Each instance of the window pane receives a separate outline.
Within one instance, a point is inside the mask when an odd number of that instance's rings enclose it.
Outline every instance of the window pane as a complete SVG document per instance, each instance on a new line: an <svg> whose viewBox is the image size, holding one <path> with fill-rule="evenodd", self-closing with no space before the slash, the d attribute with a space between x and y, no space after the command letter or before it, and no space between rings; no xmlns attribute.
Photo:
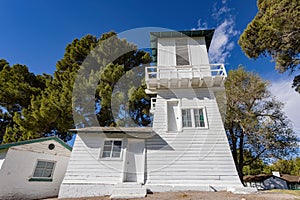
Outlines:
<svg viewBox="0 0 300 200"><path fill-rule="evenodd" d="M34 173L33 177L41 177L43 172L42 170L36 170Z"/></svg>
<svg viewBox="0 0 300 200"><path fill-rule="evenodd" d="M114 145L117 146L121 147L122 143L122 141L114 141Z"/></svg>
<svg viewBox="0 0 300 200"><path fill-rule="evenodd" d="M46 169L53 169L54 165L54 163L48 162L46 166Z"/></svg>
<svg viewBox="0 0 300 200"><path fill-rule="evenodd" d="M43 174L43 177L51 177L52 170L45 170Z"/></svg>
<svg viewBox="0 0 300 200"><path fill-rule="evenodd" d="M175 41L176 49L176 62L177 66L184 65L189 65L189 60L188 51L187 40L185 39L179 39Z"/></svg>
<svg viewBox="0 0 300 200"><path fill-rule="evenodd" d="M191 114L191 110L189 109L186 109L182 110L182 119L183 127L192 127Z"/></svg>
<svg viewBox="0 0 300 200"><path fill-rule="evenodd" d="M104 142L104 145L108 145L108 146L112 145L112 141L108 140Z"/></svg>
<svg viewBox="0 0 300 200"><path fill-rule="evenodd" d="M114 141L114 145L113 150L112 157L120 157L121 153L121 151L122 141Z"/></svg>
<svg viewBox="0 0 300 200"><path fill-rule="evenodd" d="M112 157L118 157L119 159L120 155L120 152L113 152L112 155Z"/></svg>
<svg viewBox="0 0 300 200"><path fill-rule="evenodd" d="M104 146L103 150L106 151L111 151L111 147L113 146Z"/></svg>
<svg viewBox="0 0 300 200"><path fill-rule="evenodd" d="M121 150L122 149L118 146L114 146L113 148L113 152L120 152Z"/></svg>
<svg viewBox="0 0 300 200"><path fill-rule="evenodd" d="M54 164L54 162L38 161L38 162L35 169L33 176L34 177L51 177L53 170L55 162Z"/></svg>
<svg viewBox="0 0 300 200"><path fill-rule="evenodd" d="M110 150L109 152L103 151L102 157L110 157Z"/></svg>
<svg viewBox="0 0 300 200"><path fill-rule="evenodd" d="M194 113L195 125L197 127L205 127L204 119L203 110L204 109L194 109Z"/></svg>
<svg viewBox="0 0 300 200"><path fill-rule="evenodd" d="M102 157L120 157L121 153L122 141L117 141L112 140L108 141L105 141L104 144L106 145L104 145Z"/></svg>
<svg viewBox="0 0 300 200"><path fill-rule="evenodd" d="M38 161L37 166L37 168L44 168L44 167L46 164L46 162L42 161Z"/></svg>

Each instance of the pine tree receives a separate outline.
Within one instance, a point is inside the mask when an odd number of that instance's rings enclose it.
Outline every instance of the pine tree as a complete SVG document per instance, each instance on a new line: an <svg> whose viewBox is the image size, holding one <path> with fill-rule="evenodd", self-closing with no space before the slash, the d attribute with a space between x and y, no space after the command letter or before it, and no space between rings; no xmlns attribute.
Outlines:
<svg viewBox="0 0 300 200"><path fill-rule="evenodd" d="M22 110L27 108L30 104L32 97L40 94L45 89L46 85L46 80L50 77L47 75L35 75L29 72L27 66L17 64L10 67L9 63L2 59L0 62L0 99L0 144L7 129L12 127L16 123L13 119L14 114L20 114Z"/></svg>
<svg viewBox="0 0 300 200"><path fill-rule="evenodd" d="M7 129L4 138L4 142L8 142L24 140L53 135L57 135L65 141L71 139L71 134L68 129L83 126L89 126L91 122L90 117L96 114L99 126L115 126L122 123L115 122L119 115L113 112L111 106L112 98L117 99L114 93L122 94L129 100L128 94L122 89L122 85L115 86L121 77L129 75L134 79L138 76L142 77L145 75L130 73L134 67L141 67L141 65L149 62L150 58L149 54L143 51L139 51L136 46L118 38L114 32L103 34L103 35L98 39L90 34L80 39L75 39L71 44L67 45L63 59L57 62L56 68L53 79L47 80L45 90L39 95L34 96L31 100L30 105L27 109L23 109L21 113L15 114L14 119L15 123L14 126ZM135 88L134 93L142 99L134 99L138 102L145 102L138 105L142 107L149 106L149 100L141 89ZM146 125L150 122L145 115L135 114L135 121L141 125ZM81 91L92 90L92 97L85 96ZM75 113L77 120L80 116L80 123L75 124L73 118ZM145 110L139 109L143 113L148 114ZM96 81L96 88L92 83ZM126 116L133 116L128 112ZM77 106L72 108L72 103ZM85 110L85 108L93 108L89 110ZM84 74L80 74L83 70Z"/></svg>
<svg viewBox="0 0 300 200"><path fill-rule="evenodd" d="M299 69L300 59L299 60L300 44L300 2L297 0L258 0L257 3L259 11L253 20L248 25L239 39L239 43L246 55L251 58L257 58L262 55L270 55L276 63L276 69L281 73L288 71L293 72ZM294 79L293 87L300 93L300 75L297 75Z"/></svg>

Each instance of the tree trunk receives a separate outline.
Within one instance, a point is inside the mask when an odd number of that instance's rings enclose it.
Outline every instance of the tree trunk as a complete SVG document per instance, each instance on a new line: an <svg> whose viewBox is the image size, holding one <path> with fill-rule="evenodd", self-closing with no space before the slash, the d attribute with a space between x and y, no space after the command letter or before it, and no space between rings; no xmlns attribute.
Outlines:
<svg viewBox="0 0 300 200"><path fill-rule="evenodd" d="M238 169L238 174L242 183L243 184L244 184L243 179L243 174L244 158L243 152L244 144L244 134L242 130L241 131L241 132L239 144L239 154Z"/></svg>

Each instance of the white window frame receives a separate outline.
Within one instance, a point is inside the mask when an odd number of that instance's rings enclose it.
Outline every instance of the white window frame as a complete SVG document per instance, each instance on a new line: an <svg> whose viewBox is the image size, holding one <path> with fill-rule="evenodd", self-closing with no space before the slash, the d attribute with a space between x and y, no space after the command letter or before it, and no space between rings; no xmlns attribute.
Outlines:
<svg viewBox="0 0 300 200"><path fill-rule="evenodd" d="M123 154L123 149L124 141L123 139L115 138L108 138L104 140L103 145L101 149L100 155L100 159L109 160L122 160ZM116 141L120 141L121 143L120 157L112 157L113 152L113 148L115 140ZM107 141L112 141L112 145L110 153L110 157L103 157L104 152L104 148L106 140Z"/></svg>
<svg viewBox="0 0 300 200"><path fill-rule="evenodd" d="M205 107L199 107L195 108L187 107L181 107L181 125L182 129L208 129L208 124L206 111ZM202 109L204 120L204 127L196 127L195 117L195 113L194 110L200 110L198 109ZM189 110L190 114L191 114L191 118L192 126L190 127L184 127L183 124L184 124L183 119L183 113L182 111L185 110Z"/></svg>
<svg viewBox="0 0 300 200"><path fill-rule="evenodd" d="M32 176L31 178L36 179L52 179L53 177L54 172L56 165L56 161L48 160L44 160L38 159L35 165L35 167L33 171ZM50 177L40 176L35 176L35 172L36 172L39 161L40 162L53 163L53 167L51 171L51 175ZM43 173L45 169L46 169L44 166L43 171Z"/></svg>

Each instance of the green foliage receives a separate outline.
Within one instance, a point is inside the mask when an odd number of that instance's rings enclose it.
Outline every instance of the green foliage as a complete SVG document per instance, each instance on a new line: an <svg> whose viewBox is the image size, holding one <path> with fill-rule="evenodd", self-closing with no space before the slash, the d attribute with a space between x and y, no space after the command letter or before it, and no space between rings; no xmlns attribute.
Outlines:
<svg viewBox="0 0 300 200"><path fill-rule="evenodd" d="M243 175L255 175L262 174L267 165L259 158L255 158L249 151L245 150L244 153L244 164L245 162L243 169Z"/></svg>
<svg viewBox="0 0 300 200"><path fill-rule="evenodd" d="M264 172L266 174L270 174L274 171L277 171L281 173L279 174L287 174L300 176L300 158L298 157L296 158L287 160L283 159L280 159L274 163L265 167Z"/></svg>
<svg viewBox="0 0 300 200"><path fill-rule="evenodd" d="M288 70L292 72L295 71L300 62L299 56L300 48L300 4L298 0L258 0L258 7L259 11L251 23L249 23L247 27L239 39L239 43L246 55L251 58L257 58L261 55L271 55L276 63L276 69L280 72L284 72ZM295 77L293 87L295 87L298 92L300 92L300 75Z"/></svg>
<svg viewBox="0 0 300 200"><path fill-rule="evenodd" d="M32 97L40 94L44 90L46 86L46 82L48 78L48 75L35 75L29 72L27 66L17 64L10 67L9 63L2 59L0 62L0 99L0 143L1 143L6 130L13 127L15 123L13 119L13 116L19 113L24 109L28 108L30 104Z"/></svg>
<svg viewBox="0 0 300 200"><path fill-rule="evenodd" d="M226 115L225 128L236 166L236 167L241 178L243 175L243 168L245 165L249 165L257 159L274 158L281 158L290 154L290 152L294 151L296 146L296 137L291 128L291 124L282 111L282 103L278 102L270 93L267 88L268 83L264 81L257 75L246 71L241 67L240 68L229 72L225 85L227 100L227 110ZM244 152L245 151L250 152L253 158L247 161L244 154L239 154L238 151Z"/></svg>
<svg viewBox="0 0 300 200"><path fill-rule="evenodd" d="M76 39L66 47L64 57L57 63L53 78L45 75L43 77L31 75L37 79L31 82L43 86L36 89L21 85L20 87L24 93L17 93L16 90L9 90L0 94L4 102L9 102L9 98L16 105L21 105L20 109L11 116L13 124L5 129L4 143L12 142L54 135L58 135L63 140L68 140L72 137L69 129L74 128L78 125L89 125L88 115L94 115L95 109L100 126L116 126L119 114L113 113L111 106L113 100L129 99L134 94L138 99L132 99L135 107L138 111L128 109L126 116L131 117L140 125L146 125L151 122L146 116L138 113L143 113L148 114L144 109L149 103L144 90L136 88L129 83L123 84L117 84L120 78L124 76L130 76L130 81L145 75L131 72L133 68L149 62L150 58L149 54L145 52L137 50L136 46L118 38L114 32L110 32L102 35L100 39L90 35L85 36L80 39ZM79 94L73 96L73 87L77 76L80 69L84 69L85 74L80 75L84 77L81 83L76 85L80 91L91 89L97 89L90 92L94 94L91 100L86 97ZM75 108L75 112L81 116L82 124L74 124L72 103L81 101L81 107ZM2 68L3 78L7 77L11 81L19 81L19 75L13 71L11 76L17 76L16 80L6 74L7 63L1 60L0 67ZM83 110L85 103L93 104L93 110ZM17 71L24 76L26 70L17 64ZM128 87L129 91L135 91L128 94L124 89L124 85ZM98 86L93 88L93 82L98 82ZM122 103L129 106L129 102ZM134 115L128 112L136 112ZM3 119L7 116L3 115ZM114 112L121 112L117 110ZM43 84L40 83L41 79Z"/></svg>
<svg viewBox="0 0 300 200"><path fill-rule="evenodd" d="M30 106L27 108L22 110L22 113L14 115L14 119L15 123L13 127L6 130L4 141L5 143L42 137L57 134L61 139L68 140L71 136L68 130L73 127L74 129L72 115L72 103L71 99L72 95L72 90L76 72L79 69L80 65L88 54L97 44L97 39L92 36L88 35L81 39L82 40L75 39L71 44L67 45L65 55L64 53L64 58L57 62L56 70L53 78L47 81L45 90L40 94L31 99Z"/></svg>

